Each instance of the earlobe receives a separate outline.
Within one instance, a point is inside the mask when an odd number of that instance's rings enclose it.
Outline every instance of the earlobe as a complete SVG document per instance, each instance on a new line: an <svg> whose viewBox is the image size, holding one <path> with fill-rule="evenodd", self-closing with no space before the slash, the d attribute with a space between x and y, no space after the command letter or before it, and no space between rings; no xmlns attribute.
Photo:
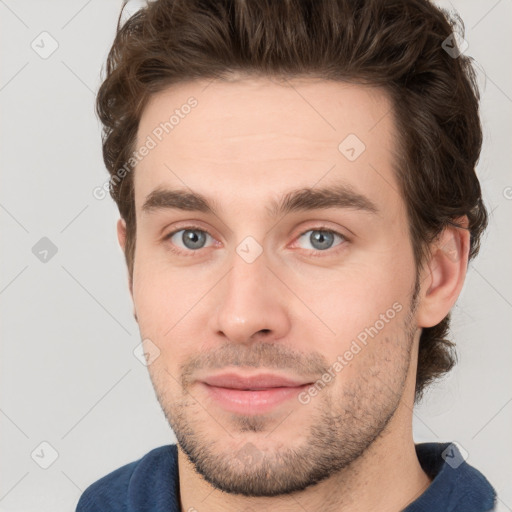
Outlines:
<svg viewBox="0 0 512 512"><path fill-rule="evenodd" d="M459 296L463 286L467 269L469 250L470 233L467 229L467 217L463 217L455 222L464 227L460 228L448 225L432 244L430 258L421 277L420 285L421 289L417 315L418 326L424 328L436 325L443 320L450 311Z"/></svg>
<svg viewBox="0 0 512 512"><path fill-rule="evenodd" d="M126 239L126 224L124 220L125 219L120 218L117 223L117 231L118 241L120 246L123 251L124 253L125 251Z"/></svg>

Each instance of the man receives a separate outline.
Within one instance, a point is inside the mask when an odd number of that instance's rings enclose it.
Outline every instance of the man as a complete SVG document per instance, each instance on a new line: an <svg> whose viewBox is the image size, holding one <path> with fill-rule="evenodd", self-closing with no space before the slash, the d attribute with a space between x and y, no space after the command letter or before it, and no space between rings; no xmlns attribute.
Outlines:
<svg viewBox="0 0 512 512"><path fill-rule="evenodd" d="M369 511L492 511L496 493L483 475L464 461L456 445L448 443L413 444L411 410L428 384L454 366L452 347L447 338L450 311L462 289L469 259L475 256L488 219L475 170L482 138L478 114L478 95L469 58L459 55L449 19L427 0L156 0L119 27L96 104L105 129L103 146L112 195L119 207L118 238L126 256L131 294L155 393L179 443L158 448L91 485L80 499L77 511Z"/></svg>

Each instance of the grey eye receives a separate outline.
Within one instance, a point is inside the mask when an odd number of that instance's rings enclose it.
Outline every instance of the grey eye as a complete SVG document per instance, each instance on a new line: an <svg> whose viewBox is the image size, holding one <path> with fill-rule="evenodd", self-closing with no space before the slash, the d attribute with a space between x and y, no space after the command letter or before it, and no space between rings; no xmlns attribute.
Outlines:
<svg viewBox="0 0 512 512"><path fill-rule="evenodd" d="M184 229L174 232L170 238L170 239L174 244L178 245L178 247L186 249L194 250L203 248L207 238L209 235L204 231L197 229Z"/></svg>
<svg viewBox="0 0 512 512"><path fill-rule="evenodd" d="M311 245L312 249L321 251L332 248L335 239L337 236L340 240L344 240L342 236L336 233L331 231L321 230L316 229L307 231L300 236L299 239L305 238ZM302 247L306 249L311 249L308 247Z"/></svg>

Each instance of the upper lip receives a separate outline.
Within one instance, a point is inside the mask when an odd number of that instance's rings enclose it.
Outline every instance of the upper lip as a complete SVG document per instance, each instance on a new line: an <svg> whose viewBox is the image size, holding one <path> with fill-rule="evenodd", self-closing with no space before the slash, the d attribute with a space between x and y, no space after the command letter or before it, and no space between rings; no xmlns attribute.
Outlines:
<svg viewBox="0 0 512 512"><path fill-rule="evenodd" d="M281 387L296 387L311 383L308 381L292 379L281 375L267 373L248 376L241 375L234 373L224 373L207 377L201 380L211 386L245 390L252 389L263 389Z"/></svg>

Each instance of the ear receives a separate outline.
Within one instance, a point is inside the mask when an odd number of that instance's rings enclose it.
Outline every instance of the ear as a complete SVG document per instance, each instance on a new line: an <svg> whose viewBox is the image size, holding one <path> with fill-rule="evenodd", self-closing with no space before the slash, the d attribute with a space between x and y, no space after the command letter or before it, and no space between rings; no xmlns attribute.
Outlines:
<svg viewBox="0 0 512 512"><path fill-rule="evenodd" d="M120 218L117 223L117 235L119 244L123 252L125 252L126 238L126 224L124 220L125 219Z"/></svg>
<svg viewBox="0 0 512 512"><path fill-rule="evenodd" d="M119 244L124 254L126 247L126 224L124 219L120 218L117 223L117 235ZM128 275L130 294L132 298L133 303L133 283L132 276ZM134 306L133 314L136 321L138 321L135 309L135 304Z"/></svg>
<svg viewBox="0 0 512 512"><path fill-rule="evenodd" d="M467 271L470 237L467 215L453 220L463 228L447 226L431 245L431 255L421 274L420 289L420 298L417 311L418 326L424 328L434 326L443 320L453 307L462 289Z"/></svg>

